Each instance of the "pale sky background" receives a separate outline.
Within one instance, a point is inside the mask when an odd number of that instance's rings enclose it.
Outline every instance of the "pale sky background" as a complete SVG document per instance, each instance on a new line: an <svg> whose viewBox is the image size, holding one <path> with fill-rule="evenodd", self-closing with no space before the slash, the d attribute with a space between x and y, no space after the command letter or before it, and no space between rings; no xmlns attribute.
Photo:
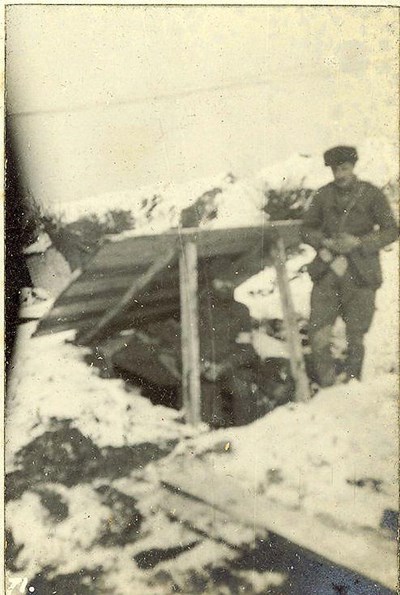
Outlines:
<svg viewBox="0 0 400 595"><path fill-rule="evenodd" d="M295 152L318 154L335 143L359 144L367 137L383 136L396 143L398 138L398 9L371 7L271 7L29 6L7 6L6 11L7 107L26 186L41 200L50 204L157 182L180 181L231 171L240 176L248 176L275 161L286 158Z"/></svg>

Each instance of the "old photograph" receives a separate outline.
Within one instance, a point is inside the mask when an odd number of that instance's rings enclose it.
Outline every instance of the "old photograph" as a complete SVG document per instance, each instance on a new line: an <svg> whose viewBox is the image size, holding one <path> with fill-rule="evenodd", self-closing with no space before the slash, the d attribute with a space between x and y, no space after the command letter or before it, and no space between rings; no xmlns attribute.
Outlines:
<svg viewBox="0 0 400 595"><path fill-rule="evenodd" d="M5 10L5 279L5 594L12 595L391 595L397 592L399 331L399 9L391 7L355 6L9 4Z"/></svg>

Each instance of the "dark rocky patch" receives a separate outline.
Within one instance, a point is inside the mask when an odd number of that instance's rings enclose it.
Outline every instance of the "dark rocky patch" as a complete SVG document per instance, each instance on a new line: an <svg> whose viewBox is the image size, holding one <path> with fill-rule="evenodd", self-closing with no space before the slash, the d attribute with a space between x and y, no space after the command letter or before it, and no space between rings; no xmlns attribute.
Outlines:
<svg viewBox="0 0 400 595"><path fill-rule="evenodd" d="M137 500L109 486L105 485L95 489L100 494L102 503L111 509L111 514L109 522L100 539L99 544L105 547L122 546L135 541L140 537L140 531L143 519L142 515L136 506Z"/></svg>
<svg viewBox="0 0 400 595"><path fill-rule="evenodd" d="M218 208L216 204L216 197L222 192L221 188L216 187L206 192L195 200L196 201L190 206L182 210L180 217L182 227L199 227L200 224L210 221L216 218L218 214Z"/></svg>
<svg viewBox="0 0 400 595"><path fill-rule="evenodd" d="M31 489L31 483L23 471L17 470L6 475L5 480L5 504L9 501L19 499L25 491Z"/></svg>
<svg viewBox="0 0 400 595"><path fill-rule="evenodd" d="M182 592L179 586L175 582L170 572L164 570L160 570L154 574L154 575L149 581L149 586L159 586L163 590L160 592L171 593L180 593Z"/></svg>
<svg viewBox="0 0 400 595"><path fill-rule="evenodd" d="M111 595L101 587L101 581L102 569L98 568L94 570L82 569L78 572L64 575L57 575L50 578L51 573L53 569L49 568L45 568L42 572L38 573L34 578L27 586L25 593L27 595L32 595L28 588L34 588L33 593L40 595Z"/></svg>
<svg viewBox="0 0 400 595"><path fill-rule="evenodd" d="M57 422L55 429L46 431L21 449L16 456L16 463L21 469L31 484L47 482L63 484L70 487L82 481L82 472L84 469L84 477L89 478L96 476L101 455L100 449L94 444L90 438L84 436L78 429L70 427L70 420L62 420Z"/></svg>
<svg viewBox="0 0 400 595"><path fill-rule="evenodd" d="M389 509L385 509L383 513L382 518L380 524L380 528L388 530L392 535L396 539L399 526L399 512L394 510Z"/></svg>
<svg viewBox="0 0 400 595"><path fill-rule="evenodd" d="M48 512L54 522L61 522L67 518L69 511L68 506L63 499L61 495L47 487L45 488L36 487L34 491L39 495L41 504Z"/></svg>
<svg viewBox="0 0 400 595"><path fill-rule="evenodd" d="M224 593L226 585L229 585L231 595L242 595L240 594L254 595L254 585L244 578L239 576L228 568L224 567L208 568L210 578L209 581L209 585L218 593L220 587L222 592ZM267 593L270 593L269 589Z"/></svg>
<svg viewBox="0 0 400 595"><path fill-rule="evenodd" d="M190 550L198 545L200 541L196 540L186 545L173 547L164 549L160 548L155 548L141 552L134 556L135 561L140 569L144 570L148 570L153 568L162 561L171 559L176 557L182 553Z"/></svg>
<svg viewBox="0 0 400 595"><path fill-rule="evenodd" d="M313 191L307 188L296 188L298 189L280 190L269 189L265 192L266 202L265 211L270 217L270 221L278 220L301 219L303 215L305 206Z"/></svg>
<svg viewBox="0 0 400 595"><path fill-rule="evenodd" d="M83 435L78 429L71 427L71 420L54 420L54 427L33 440L19 451L16 456L16 463L20 469L9 474L6 478L6 500L19 499L25 490L35 490L45 483L60 483L68 487L90 482L94 479L102 477L112 479L128 475L135 469L142 469L149 463L157 460L169 454L176 445L177 441L169 441L161 446L151 443L143 443L132 446L98 448L91 439Z"/></svg>
<svg viewBox="0 0 400 595"><path fill-rule="evenodd" d="M168 455L177 444L177 440L170 440L161 447L153 443L143 443L131 446L115 447L106 447L101 450L102 458L102 464L97 473L97 477L107 477L111 479L128 475L134 469L141 469L150 463L158 460Z"/></svg>
<svg viewBox="0 0 400 595"><path fill-rule="evenodd" d="M17 545L14 540L13 533L9 530L5 530L5 562L6 568L13 572L18 572L19 570L18 566L15 563L19 553L23 549L23 545Z"/></svg>
<svg viewBox="0 0 400 595"><path fill-rule="evenodd" d="M351 571L327 562L319 561L312 557L306 552L276 535L270 533L265 539L258 539L253 545L244 549L242 555L228 565L233 570L253 570L260 573L271 571L281 573L285 578L284 582L278 587L271 587L267 590L268 595L303 595L307 594L334 595L333 585L347 589L348 595L394 595L393 592Z"/></svg>

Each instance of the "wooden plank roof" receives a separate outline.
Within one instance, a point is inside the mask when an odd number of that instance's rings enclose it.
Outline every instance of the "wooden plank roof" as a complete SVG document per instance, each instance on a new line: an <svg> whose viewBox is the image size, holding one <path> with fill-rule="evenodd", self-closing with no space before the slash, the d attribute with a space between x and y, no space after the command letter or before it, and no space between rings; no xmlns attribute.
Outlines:
<svg viewBox="0 0 400 595"><path fill-rule="evenodd" d="M115 306L130 286L147 271L155 261L172 249L176 249L177 257L146 286L141 289L132 301L132 305L117 323L120 328L139 325L144 321L159 316L179 315L179 282L178 259L182 242L189 238L197 243L200 275L204 263L220 257L228 257L233 263L252 253L254 257L245 264L243 272L247 278L262 268L262 259L266 257L276 234L283 238L286 246L291 247L300 244L299 221L284 221L270 223L257 227L250 227L223 229L203 229L193 228L171 231L157 235L125 237L117 241L111 241L104 244L89 262L80 274L57 299L49 313L41 320L36 331L36 336L71 329L86 332L93 328L104 313Z"/></svg>

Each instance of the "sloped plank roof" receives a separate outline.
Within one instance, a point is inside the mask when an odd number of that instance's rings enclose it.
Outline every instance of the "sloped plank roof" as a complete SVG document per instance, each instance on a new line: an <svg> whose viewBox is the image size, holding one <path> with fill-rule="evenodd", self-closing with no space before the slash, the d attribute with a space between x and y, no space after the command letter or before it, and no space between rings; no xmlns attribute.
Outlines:
<svg viewBox="0 0 400 595"><path fill-rule="evenodd" d="M250 276L261 269L261 258L266 256L273 240L277 233L284 239L286 246L297 246L300 242L299 228L300 224L297 220L271 223L258 227L219 229L192 229L174 230L160 235L128 237L105 243L89 262L81 273L58 298L50 311L39 323L36 336L71 329L86 332L95 326L104 313L115 306L130 286L158 259L169 250L176 248L177 255L176 262L172 263L136 295L129 310L125 313L118 322L119 329L139 325L146 320L159 316L179 315L179 280L178 259L181 243L189 238L198 244L199 274L201 278L204 262L224 256L234 262L251 253L255 256L243 266L245 276Z"/></svg>

